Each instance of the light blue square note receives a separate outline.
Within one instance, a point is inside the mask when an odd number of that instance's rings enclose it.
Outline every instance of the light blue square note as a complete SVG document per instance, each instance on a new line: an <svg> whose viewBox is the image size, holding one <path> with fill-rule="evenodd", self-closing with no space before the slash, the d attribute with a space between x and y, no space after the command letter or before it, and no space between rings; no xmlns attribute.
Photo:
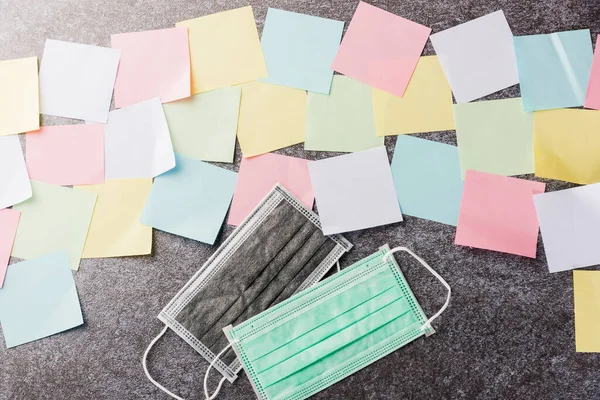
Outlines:
<svg viewBox="0 0 600 400"><path fill-rule="evenodd" d="M232 199L237 178L237 173L175 153L176 167L155 178L151 191L140 218L140 222L160 230L209 244L214 244Z"/></svg>
<svg viewBox="0 0 600 400"><path fill-rule="evenodd" d="M393 178L400 207L404 214L455 226L457 225L458 216L462 194L463 184L457 147L406 135L398 135L391 166Z"/></svg>
<svg viewBox="0 0 600 400"><path fill-rule="evenodd" d="M260 80L265 82L329 95L333 73L330 67L337 52L343 31L344 22L269 8L265 22L261 42L269 77Z"/></svg>
<svg viewBox="0 0 600 400"><path fill-rule="evenodd" d="M3 331L7 348L13 347L49 336L83 324L83 320L79 300L70 265L68 256L66 251L60 251L11 265L8 269L3 287L0 291L0 321Z"/></svg>
<svg viewBox="0 0 600 400"><path fill-rule="evenodd" d="M514 41L521 92L524 111L531 111L583 106L589 79L593 55L590 33L589 29L514 37Z"/></svg>

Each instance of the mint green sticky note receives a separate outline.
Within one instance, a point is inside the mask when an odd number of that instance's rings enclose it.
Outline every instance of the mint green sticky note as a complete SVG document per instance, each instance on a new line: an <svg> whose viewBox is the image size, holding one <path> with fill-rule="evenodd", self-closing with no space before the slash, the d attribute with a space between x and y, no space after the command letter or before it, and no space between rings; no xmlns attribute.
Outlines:
<svg viewBox="0 0 600 400"><path fill-rule="evenodd" d="M214 243L222 225L234 193L237 177L237 173L175 153L176 167L157 177L155 179L140 219L140 223L151 226L157 229L205 243L210 244Z"/></svg>
<svg viewBox="0 0 600 400"><path fill-rule="evenodd" d="M180 100L163 104L163 107L170 131L174 151L189 157L204 161L223 162L231 163L233 162L241 93L241 87L228 87L196 95Z"/></svg>
<svg viewBox="0 0 600 400"><path fill-rule="evenodd" d="M365 84L345 76L334 75L330 95L325 95L314 93L308 93L307 115L305 145L305 150L344 152L354 152L382 146L385 139L376 135L372 102L372 89Z"/></svg>
<svg viewBox="0 0 600 400"><path fill-rule="evenodd" d="M29 199L13 207L16 210L20 211L21 215L12 251L12 256L25 259L29 259L65 249L69 257L69 261L72 269L77 270L79 265L95 206L97 196L91 193L37 181L31 181L33 196Z"/></svg>
<svg viewBox="0 0 600 400"><path fill-rule="evenodd" d="M344 22L281 10L269 7L261 39L261 44L269 76L260 80L265 82L325 94L329 94L333 73L331 66L338 49L342 35Z"/></svg>
<svg viewBox="0 0 600 400"><path fill-rule="evenodd" d="M463 188L463 181L461 177L458 155L458 149L454 146L418 138L408 135L398 135L391 165L392 173L398 199L402 213L408 215L456 226L457 224Z"/></svg>
<svg viewBox="0 0 600 400"><path fill-rule="evenodd" d="M524 110L531 111L582 106L584 102L590 74L593 56L592 42L589 29L583 29L556 33L521 36L514 36L514 45Z"/></svg>
<svg viewBox="0 0 600 400"><path fill-rule="evenodd" d="M83 319L78 296L69 262L69 257L65 251L58 251L12 265L8 268L3 288L0 291L0 320L6 344L8 348L26 343L52 335L83 324Z"/></svg>
<svg viewBox="0 0 600 400"><path fill-rule="evenodd" d="M454 105L455 120L457 139L463 179L467 169L506 176L519 175L533 173L535 168L534 163L533 146L534 124L533 113L524 111L521 102L520 98L505 99L458 104Z"/></svg>

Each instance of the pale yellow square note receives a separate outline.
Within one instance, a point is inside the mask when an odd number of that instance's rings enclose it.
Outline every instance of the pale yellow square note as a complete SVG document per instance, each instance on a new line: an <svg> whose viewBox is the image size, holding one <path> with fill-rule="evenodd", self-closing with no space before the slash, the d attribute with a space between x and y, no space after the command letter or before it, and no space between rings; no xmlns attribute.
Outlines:
<svg viewBox="0 0 600 400"><path fill-rule="evenodd" d="M307 96L305 91L261 82L252 82L243 85L237 134L241 149L244 157L251 157L303 142L305 137Z"/></svg>
<svg viewBox="0 0 600 400"><path fill-rule="evenodd" d="M192 95L267 77L267 71L251 5L236 9L205 16L177 23L176 27L188 27L190 54Z"/></svg>
<svg viewBox="0 0 600 400"><path fill-rule="evenodd" d="M426 56L420 58L405 92L401 98L373 87L373 103L376 131L377 136L405 134L451 130L455 129L451 89L444 74L437 56Z"/></svg>
<svg viewBox="0 0 600 400"><path fill-rule="evenodd" d="M31 57L13 60L0 61L0 136L22 133L39 129L39 94L38 71L37 57Z"/></svg>
<svg viewBox="0 0 600 400"><path fill-rule="evenodd" d="M600 271L591 271L577 270L573 272L574 292L575 324L576 348L576 352L600 352Z"/></svg>
<svg viewBox="0 0 600 400"><path fill-rule="evenodd" d="M92 193L97 195L97 200L83 252L82 258L95 258L146 255L151 253L152 245L152 228L141 224L138 221L152 185L152 179L125 179L107 180L104 184L80 186L76 186L75 189Z"/></svg>

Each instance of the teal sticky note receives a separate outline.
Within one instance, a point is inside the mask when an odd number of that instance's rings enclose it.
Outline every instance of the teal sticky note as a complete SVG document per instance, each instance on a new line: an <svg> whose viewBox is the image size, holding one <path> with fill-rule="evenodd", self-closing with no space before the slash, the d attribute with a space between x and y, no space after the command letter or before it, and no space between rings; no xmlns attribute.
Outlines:
<svg viewBox="0 0 600 400"><path fill-rule="evenodd" d="M417 217L455 226L457 223L463 187L458 151L457 147L441 143L418 138L407 135L398 135L391 166L393 178L399 203L403 214Z"/></svg>
<svg viewBox="0 0 600 400"><path fill-rule="evenodd" d="M140 218L140 222L160 230L209 244L214 244L232 199L237 178L237 173L197 160L176 153L176 167L155 178L154 182Z"/></svg>
<svg viewBox="0 0 600 400"><path fill-rule="evenodd" d="M269 7L261 39L262 48L268 72L268 77L260 80L264 82L325 94L329 93L332 79L333 71L330 67L337 52L343 31L344 22L270 8Z"/></svg>
<svg viewBox="0 0 600 400"><path fill-rule="evenodd" d="M593 54L591 39L589 29L562 32L514 37L514 44L524 111L531 111L582 106L584 102L591 69Z"/></svg>
<svg viewBox="0 0 600 400"><path fill-rule="evenodd" d="M59 251L11 265L8 269L3 287L0 291L0 321L3 331L7 348L13 347L49 336L83 324L83 320L79 300L70 265L67 251Z"/></svg>

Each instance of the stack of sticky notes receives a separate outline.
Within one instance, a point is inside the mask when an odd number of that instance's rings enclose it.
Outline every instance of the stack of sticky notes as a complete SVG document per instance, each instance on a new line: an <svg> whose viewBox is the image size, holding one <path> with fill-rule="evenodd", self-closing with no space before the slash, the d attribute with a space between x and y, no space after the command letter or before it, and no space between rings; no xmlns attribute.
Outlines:
<svg viewBox="0 0 600 400"><path fill-rule="evenodd" d="M344 35L344 22L269 7L260 38L251 6L190 19L162 29L112 34L109 47L47 39L39 67L36 56L0 62L0 319L8 348L83 324L74 278L81 259L151 255L153 228L210 245L218 243L224 222L238 227L276 184L283 185L310 209L316 204L325 235L403 223L403 214L455 227L454 241L464 251L494 251L536 258L540 230L550 273L600 265L595 232L600 221L600 52L593 53L589 29L514 37L501 9L440 32L360 1ZM574 271L576 350L600 352L600 271ZM529 175L587 185L545 194L546 184L522 177ZM414 134L455 131L457 146L427 140ZM40 127L39 113L78 120L71 124ZM484 98L519 83L521 98ZM301 143L307 158L271 153ZM396 143L392 155L384 145L390 135ZM436 55L421 54L430 39ZM322 159L313 152L345 153ZM27 260L8 267L10 256ZM24 154L17 134L26 133ZM237 173L228 165L241 158ZM236 139L243 157L235 157Z"/></svg>

